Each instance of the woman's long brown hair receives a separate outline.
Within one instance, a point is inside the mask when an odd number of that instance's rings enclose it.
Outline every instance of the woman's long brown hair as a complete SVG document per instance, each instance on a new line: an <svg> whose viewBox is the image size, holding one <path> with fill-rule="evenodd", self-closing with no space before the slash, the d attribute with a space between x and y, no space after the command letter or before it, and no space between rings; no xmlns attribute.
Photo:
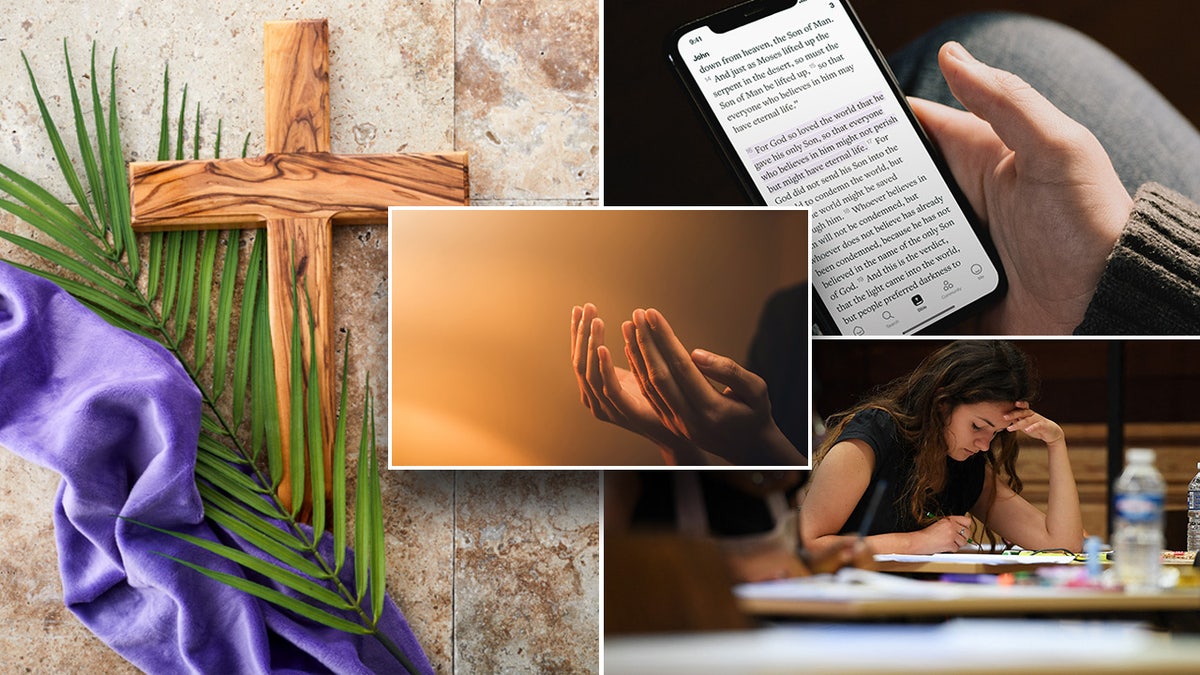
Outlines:
<svg viewBox="0 0 1200 675"><path fill-rule="evenodd" d="M904 493L910 514L922 527L931 523L942 514L927 515L927 501L944 482L947 450L944 431L951 413L957 405L984 402L1030 401L1036 394L1036 378L1026 355L1009 342L964 340L951 343L933 352L911 373L879 388L851 409L830 416L827 423L828 431L813 460L819 463L838 438L847 423L856 413L869 408L882 409L894 418L903 444L913 449L914 470ZM1004 480L1016 493L1021 491L1022 483L1015 470L1019 450L1015 433L1001 430L992 440L986 459L996 480ZM975 514L985 525L990 504L983 514Z"/></svg>

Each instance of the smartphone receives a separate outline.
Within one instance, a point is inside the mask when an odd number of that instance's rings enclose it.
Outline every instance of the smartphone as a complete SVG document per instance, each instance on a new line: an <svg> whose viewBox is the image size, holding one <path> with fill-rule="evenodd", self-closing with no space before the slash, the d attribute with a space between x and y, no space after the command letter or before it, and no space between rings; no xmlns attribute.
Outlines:
<svg viewBox="0 0 1200 675"><path fill-rule="evenodd" d="M810 209L810 256L814 329L824 334L899 335L933 331L956 321L1003 294L1006 286L999 260L941 158L922 131L881 54L876 50L848 3L843 0L753 0L680 27L668 40L668 58L706 119L748 194L760 205Z"/></svg>

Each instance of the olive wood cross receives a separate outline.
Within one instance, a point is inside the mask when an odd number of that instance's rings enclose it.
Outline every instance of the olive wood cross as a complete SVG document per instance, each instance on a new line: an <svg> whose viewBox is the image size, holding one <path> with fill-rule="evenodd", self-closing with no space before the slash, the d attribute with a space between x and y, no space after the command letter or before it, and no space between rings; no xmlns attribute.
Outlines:
<svg viewBox="0 0 1200 675"><path fill-rule="evenodd" d="M330 493L331 457L329 450L335 430L331 241L333 224L386 223L388 205L462 205L468 203L468 169L466 153L367 155L331 155L329 93L328 21L323 20L266 23L265 29L266 155L253 158L131 163L130 176L133 225L137 231L242 227L266 228L270 322L282 430L289 428L290 387L304 384L289 382L293 277L301 289L307 289L315 322L316 366L321 390L326 492ZM284 477L278 489L282 503L291 509L289 438L284 432ZM304 357L309 353L307 331L302 331ZM305 493L303 511L307 513L312 495Z"/></svg>

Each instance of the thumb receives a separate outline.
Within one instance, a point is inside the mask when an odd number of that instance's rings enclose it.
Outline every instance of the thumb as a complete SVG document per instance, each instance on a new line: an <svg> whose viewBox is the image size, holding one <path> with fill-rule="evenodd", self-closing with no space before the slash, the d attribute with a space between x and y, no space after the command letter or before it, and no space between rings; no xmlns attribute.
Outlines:
<svg viewBox="0 0 1200 675"><path fill-rule="evenodd" d="M738 399L751 404L758 404L768 400L766 383L757 375L741 366L729 357L714 354L702 349L694 349L691 355L693 361L702 374L716 382L726 386Z"/></svg>
<svg viewBox="0 0 1200 675"><path fill-rule="evenodd" d="M964 107L989 123L999 138L1018 155L1042 153L1049 148L1065 148L1077 139L1079 133L1088 133L1080 125L1060 111L1025 81L1013 74L987 65L977 60L958 42L947 42L940 50L938 56L939 64L951 91Z"/></svg>

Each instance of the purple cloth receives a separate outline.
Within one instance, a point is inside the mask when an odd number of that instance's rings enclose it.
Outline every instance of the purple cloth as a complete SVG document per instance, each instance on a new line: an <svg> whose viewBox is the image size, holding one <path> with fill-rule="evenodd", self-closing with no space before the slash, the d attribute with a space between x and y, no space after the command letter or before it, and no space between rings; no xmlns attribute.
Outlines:
<svg viewBox="0 0 1200 675"><path fill-rule="evenodd" d="M201 405L200 393L175 359L156 343L110 326L57 286L0 262L0 445L62 475L54 516L65 603L94 633L133 664L150 673L359 673L400 671L397 663L374 638L353 636L315 624L203 576L156 553L165 553L228 573L241 574L240 568L189 544L120 519L118 515L213 540L218 528L202 519L202 506L193 478ZM389 598L381 626L424 673L433 670L401 614Z"/></svg>

